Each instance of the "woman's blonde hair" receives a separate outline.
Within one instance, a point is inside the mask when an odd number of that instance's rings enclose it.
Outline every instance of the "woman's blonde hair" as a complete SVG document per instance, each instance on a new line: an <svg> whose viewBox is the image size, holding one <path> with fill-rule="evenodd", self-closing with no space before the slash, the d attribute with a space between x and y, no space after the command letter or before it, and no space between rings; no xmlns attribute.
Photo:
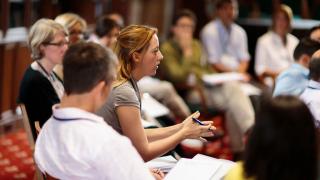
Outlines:
<svg viewBox="0 0 320 180"><path fill-rule="evenodd" d="M51 42L54 38L54 36L58 33L64 33L67 37L67 32L62 25L50 19L42 18L43 19L39 19L36 23L34 23L30 30L28 38L28 43L29 47L31 50L31 56L33 60L37 60L42 58L43 56L42 51L41 53L40 46L43 44Z"/></svg>
<svg viewBox="0 0 320 180"><path fill-rule="evenodd" d="M85 20L83 18L76 14L72 13L63 13L65 14L58 15L55 19L55 21L62 25L70 32L73 26L77 24L78 23L80 24L83 30L85 30L87 28L87 24Z"/></svg>
<svg viewBox="0 0 320 180"><path fill-rule="evenodd" d="M279 13L283 13L286 17L288 21L288 27L287 32L290 32L291 28L291 24L293 16L293 15L292 11L290 7L284 4L281 4L274 12L272 16L272 24L271 28L274 29L275 27L275 23L277 16Z"/></svg>
<svg viewBox="0 0 320 180"><path fill-rule="evenodd" d="M134 68L134 64L132 60L132 54L135 52L144 52L149 46L151 38L152 40L153 35L157 33L157 29L149 26L141 25L130 25L121 30L119 35L115 46L115 52L118 57L119 61L118 71L116 83L115 81L114 86L117 86L123 83L128 80L131 76L131 72Z"/></svg>

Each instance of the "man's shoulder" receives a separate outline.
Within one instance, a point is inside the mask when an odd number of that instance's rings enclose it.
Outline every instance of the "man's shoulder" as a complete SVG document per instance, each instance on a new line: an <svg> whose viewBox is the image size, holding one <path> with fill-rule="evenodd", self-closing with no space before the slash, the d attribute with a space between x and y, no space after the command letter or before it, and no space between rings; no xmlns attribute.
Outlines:
<svg viewBox="0 0 320 180"><path fill-rule="evenodd" d="M203 28L201 32L201 35L212 35L217 34L217 20L212 20L206 24Z"/></svg>
<svg viewBox="0 0 320 180"><path fill-rule="evenodd" d="M304 72L300 69L295 67L295 66L292 65L281 73L280 72L279 78L287 77L291 78L290 77L294 78L298 76L304 76Z"/></svg>

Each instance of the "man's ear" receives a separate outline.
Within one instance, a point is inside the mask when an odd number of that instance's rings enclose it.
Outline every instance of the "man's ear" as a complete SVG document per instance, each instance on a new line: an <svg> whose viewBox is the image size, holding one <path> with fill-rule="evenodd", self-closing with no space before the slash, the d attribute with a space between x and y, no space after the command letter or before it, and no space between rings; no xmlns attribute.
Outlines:
<svg viewBox="0 0 320 180"><path fill-rule="evenodd" d="M141 54L137 52L134 52L132 55L132 57L133 61L137 63L141 61Z"/></svg>
<svg viewBox="0 0 320 180"><path fill-rule="evenodd" d="M304 53L301 57L301 60L304 66L305 65L307 68L309 65L309 61L310 63L311 57L309 55L305 54Z"/></svg>

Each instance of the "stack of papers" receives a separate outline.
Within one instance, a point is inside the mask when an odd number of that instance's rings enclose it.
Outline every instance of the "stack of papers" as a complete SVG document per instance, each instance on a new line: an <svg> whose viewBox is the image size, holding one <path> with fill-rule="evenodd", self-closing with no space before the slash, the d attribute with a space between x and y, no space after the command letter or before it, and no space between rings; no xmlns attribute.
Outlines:
<svg viewBox="0 0 320 180"><path fill-rule="evenodd" d="M147 162L146 164L149 168L153 168L160 169L162 172L167 173L176 165L177 161L173 156L164 156L162 157L156 158L152 160Z"/></svg>
<svg viewBox="0 0 320 180"><path fill-rule="evenodd" d="M166 175L165 180L179 180L177 179L192 180L196 179L199 180L218 180L223 178L227 173L235 164L234 162L228 160L218 159L211 157L198 154L200 155L196 155L193 159L187 159L183 158L179 160L175 167Z"/></svg>
<svg viewBox="0 0 320 180"><path fill-rule="evenodd" d="M217 85L225 82L232 81L245 81L246 79L245 75L241 73L231 72L229 73L223 73L207 74L202 76L202 79L205 84L211 86Z"/></svg>
<svg viewBox="0 0 320 180"><path fill-rule="evenodd" d="M228 172L236 163L232 161L223 159L218 159L211 157L200 154L197 154L193 159L205 162L214 162L214 161L218 163L219 161L221 164L221 165L211 179L222 179Z"/></svg>

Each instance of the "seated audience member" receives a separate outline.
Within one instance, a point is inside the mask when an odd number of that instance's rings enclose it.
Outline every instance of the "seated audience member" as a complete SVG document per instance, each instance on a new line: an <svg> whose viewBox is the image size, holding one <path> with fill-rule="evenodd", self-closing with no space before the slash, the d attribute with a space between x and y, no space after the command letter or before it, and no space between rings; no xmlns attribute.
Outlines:
<svg viewBox="0 0 320 180"><path fill-rule="evenodd" d="M93 114L105 101L111 89L112 83L116 76L116 57L112 52L95 43L81 42L70 47L65 56L63 62L64 69L65 91L66 93L61 102L53 107L53 115L45 124L38 137L35 147L35 160L40 170L45 174L57 179L127 179L153 179L150 173L137 152L131 144L129 139L118 134L113 128L106 124L102 117Z"/></svg>
<svg viewBox="0 0 320 180"><path fill-rule="evenodd" d="M171 114L178 118L183 119L187 118L190 114L190 110L183 100L177 93L171 83L165 81L161 81L150 77L146 77L142 83L138 83L139 88L142 93L149 93L153 97L162 103L170 109ZM118 35L120 30L120 25L118 24L107 16L103 16L97 20L96 24L95 33L90 36L89 41L93 41L107 47L113 49ZM147 120L151 118L148 115L143 117Z"/></svg>
<svg viewBox="0 0 320 180"><path fill-rule="evenodd" d="M106 16L111 19L115 21L120 27L121 28L125 27L125 24L124 19L122 15L116 12L113 12L106 15Z"/></svg>
<svg viewBox="0 0 320 180"><path fill-rule="evenodd" d="M60 24L68 31L69 37L69 43L72 44L83 40L85 31L86 31L87 25L86 21L81 17L79 15L72 13L63 13L65 14L58 15L55 19L56 22ZM63 78L63 72L62 74L63 68L61 64L59 64L55 66L54 71L62 80Z"/></svg>
<svg viewBox="0 0 320 180"><path fill-rule="evenodd" d="M249 64L250 56L248 51L247 42L247 37L246 33L243 28L233 22L236 17L236 11L235 0L217 0L215 5L216 9L216 18L208 23L203 29L201 33L201 38L209 62L212 65L213 69L219 72L237 72L246 74Z"/></svg>
<svg viewBox="0 0 320 180"><path fill-rule="evenodd" d="M121 134L128 136L144 160L147 161L164 154L173 148L183 140L187 138L199 138L202 136L213 136L212 129L216 129L211 126L212 122L204 122L206 125L200 125L192 121L192 117L197 118L200 114L197 112L191 115L181 123L176 125L163 128L149 129L143 129L141 122L141 101L140 92L136 82L145 76L151 76L155 75L158 67L163 57L159 49L159 43L156 29L147 26L139 25L131 25L121 30L116 43L115 51L120 62L117 79L113 86L111 94L106 102L97 114L102 116L108 124Z"/></svg>
<svg viewBox="0 0 320 180"><path fill-rule="evenodd" d="M316 26L315 26L310 29L308 33L308 37L310 37L310 39L320 42L320 25Z"/></svg>
<svg viewBox="0 0 320 180"><path fill-rule="evenodd" d="M316 131L311 113L306 105L296 97L285 95L274 97L273 99L263 100L256 116L256 122L248 139L244 161L242 162L238 162L236 166L231 169L224 179L227 180L286 180L300 180L302 179L315 180L317 176L317 138Z"/></svg>
<svg viewBox="0 0 320 180"><path fill-rule="evenodd" d="M320 49L320 43L312 40L308 38L303 38L299 43L295 49L293 54L295 61L289 68L284 71L277 77L275 86L273 94L275 96L282 94L286 94L295 95L299 96L304 90L306 88L308 80L309 71L308 69L310 60L313 53ZM320 57L320 52L319 55Z"/></svg>
<svg viewBox="0 0 320 180"><path fill-rule="evenodd" d="M28 44L31 50L31 56L34 61L26 71L20 84L18 102L25 104L26 109L31 126L33 136L36 137L36 130L34 126L35 121L39 121L40 127L47 121L52 114L52 105L59 103L64 93L63 81L55 74L53 70L54 66L62 62L64 54L68 47L67 33L61 25L49 19L40 19L30 29L28 40Z"/></svg>
<svg viewBox="0 0 320 180"><path fill-rule="evenodd" d="M72 13L66 13L58 15L55 19L55 21L65 27L68 32L69 36L69 40L71 44L75 43L84 39L84 35L86 31L87 27L87 23L86 22L83 18L76 14Z"/></svg>
<svg viewBox="0 0 320 180"><path fill-rule="evenodd" d="M320 128L320 57L316 57L318 58L312 58L312 59L309 65L310 74L309 75L310 79L306 88L300 97L306 104L308 106L314 117L315 123L318 128Z"/></svg>
<svg viewBox="0 0 320 180"><path fill-rule="evenodd" d="M113 20L107 17L107 16L103 16L99 18L98 17L96 24L94 33L90 35L89 40L97 43L109 48L113 48L120 30L120 26Z"/></svg>
<svg viewBox="0 0 320 180"><path fill-rule="evenodd" d="M296 37L289 33L291 29L292 12L290 8L285 5L281 5L278 10L273 13L272 20L272 25L270 30L259 38L257 42L256 52L255 57L255 71L260 81L269 87L273 87L275 79L281 72L287 68L294 62L293 55L294 50L297 45L299 41Z"/></svg>
<svg viewBox="0 0 320 180"><path fill-rule="evenodd" d="M248 97L241 90L238 83L234 82L230 82L210 88L204 87L201 81L202 74L211 73L215 72L210 67L210 66L201 62L202 50L200 42L193 38L193 34L196 21L195 15L190 10L182 10L173 18L172 34L172 38L168 40L161 45L161 50L164 56L164 60L160 66L165 78L176 85L183 84L190 86L188 89L189 97L187 95L187 101L196 98L191 94L195 94L195 88L201 88L204 92L205 98L209 106L224 110L226 111L226 125L230 136L231 146L234 153L240 153L244 150L244 146L242 139L247 131L254 124L254 113L252 105ZM195 80L194 84L188 83L188 80L191 75L195 76ZM199 102L201 98L196 97L198 100Z"/></svg>

